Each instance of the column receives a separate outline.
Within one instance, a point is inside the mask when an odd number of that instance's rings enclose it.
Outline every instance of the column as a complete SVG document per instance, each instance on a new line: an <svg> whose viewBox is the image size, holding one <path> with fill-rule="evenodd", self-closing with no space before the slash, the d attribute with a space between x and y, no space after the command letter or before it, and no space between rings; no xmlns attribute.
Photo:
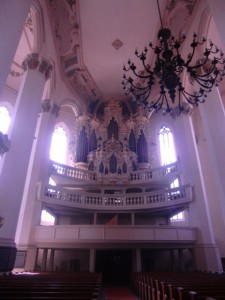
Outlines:
<svg viewBox="0 0 225 300"><path fill-rule="evenodd" d="M38 115L40 111L41 101L46 79L48 79L51 67L49 63L37 54L29 54L23 64L24 74L14 109L15 113L14 117L12 121L12 126L9 133L9 138L11 141L11 146L10 151L6 153L3 164L0 179L1 202L0 205L0 214L4 219L4 223L0 231L0 271L10 271L13 267L15 258L16 247L15 246L15 237L19 213L25 185L26 178L33 142ZM1 267L3 261L9 260L10 257L10 265L7 270L5 270L5 266Z"/></svg>
<svg viewBox="0 0 225 300"><path fill-rule="evenodd" d="M171 249L170 252L170 257L171 267L171 271L175 271L175 262L174 249Z"/></svg>
<svg viewBox="0 0 225 300"><path fill-rule="evenodd" d="M211 165L210 172L214 179L216 187L217 192L217 196L214 194L219 200L216 205L220 204L219 210L222 212L224 223L225 221L225 184L224 186L225 178L224 158L225 148L225 136L224 132L225 128L225 112L221 97L218 88L213 88L211 92L208 96L206 101L203 105L199 106L205 137L207 141L207 147L210 161ZM225 243L224 248L225 250Z"/></svg>
<svg viewBox="0 0 225 300"><path fill-rule="evenodd" d="M50 252L51 250L50 254L49 265L49 271L52 272L54 267L54 261L55 249L51 249Z"/></svg>
<svg viewBox="0 0 225 300"><path fill-rule="evenodd" d="M95 270L95 262L96 250L92 248L90 248L90 252L89 265L89 272L94 272Z"/></svg>
<svg viewBox="0 0 225 300"><path fill-rule="evenodd" d="M41 267L41 271L46 271L47 260L48 254L48 250L49 249L45 248L43 250L42 262Z"/></svg>
<svg viewBox="0 0 225 300"><path fill-rule="evenodd" d="M215 242L215 238L213 230L208 201L207 187L203 170L203 167L199 152L200 151L199 146L197 143L192 117L193 116L181 116L176 119L175 130L176 142L178 153L177 153L180 158L183 184L190 183L193 187L193 201L189 205L189 225L197 228L197 242L195 248L194 248L196 260L196 266L197 270L222 272L222 268L219 250ZM205 105L204 103L199 105Z"/></svg>
<svg viewBox="0 0 225 300"><path fill-rule="evenodd" d="M29 10L30 6L31 6L32 0L22 0L18 1L12 0L1 0L0 21L0 37L1 41L0 48L0 70L1 68L0 77L0 96L4 86L14 57L18 46L19 42Z"/></svg>
<svg viewBox="0 0 225 300"><path fill-rule="evenodd" d="M141 249L140 248L136 248L136 272L141 272Z"/></svg>
<svg viewBox="0 0 225 300"><path fill-rule="evenodd" d="M42 206L41 201L37 201L37 189L48 185L49 179L49 156L51 144L51 140L54 129L55 121L59 111L59 106L55 104L49 99L44 99L41 104L42 111L38 119L38 122L35 137L37 137L34 141L28 169L32 171L27 173L26 184L27 189L24 189L21 207L23 208L20 211L16 234L16 240L19 250L28 250L27 247L31 248L33 243L32 236L30 233L33 226L39 225Z"/></svg>
<svg viewBox="0 0 225 300"><path fill-rule="evenodd" d="M179 265L179 271L185 271L184 263L183 250L184 249L178 249L178 253Z"/></svg>
<svg viewBox="0 0 225 300"><path fill-rule="evenodd" d="M94 212L93 217L94 217L93 222L94 225L98 224L97 223L97 214L98 213Z"/></svg>
<svg viewBox="0 0 225 300"><path fill-rule="evenodd" d="M212 13L213 18L218 31L222 42L225 48L225 33L224 29L225 23L224 17L225 5L225 1L223 0L216 0L218 1L212 0L208 0L208 2L210 9Z"/></svg>
<svg viewBox="0 0 225 300"><path fill-rule="evenodd" d="M135 225L135 213L133 212L131 212L131 225Z"/></svg>

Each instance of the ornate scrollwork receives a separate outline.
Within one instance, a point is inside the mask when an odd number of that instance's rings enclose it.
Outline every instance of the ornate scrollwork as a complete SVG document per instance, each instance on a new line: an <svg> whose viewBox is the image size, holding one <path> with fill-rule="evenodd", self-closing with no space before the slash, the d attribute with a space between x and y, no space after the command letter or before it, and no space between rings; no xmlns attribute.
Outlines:
<svg viewBox="0 0 225 300"><path fill-rule="evenodd" d="M52 65L46 60L41 57L40 57L38 53L30 53L32 54L28 54L25 60L23 61L22 66L25 72L27 69L36 70L37 70L44 74L46 79L48 79L50 74L50 72L52 69Z"/></svg>

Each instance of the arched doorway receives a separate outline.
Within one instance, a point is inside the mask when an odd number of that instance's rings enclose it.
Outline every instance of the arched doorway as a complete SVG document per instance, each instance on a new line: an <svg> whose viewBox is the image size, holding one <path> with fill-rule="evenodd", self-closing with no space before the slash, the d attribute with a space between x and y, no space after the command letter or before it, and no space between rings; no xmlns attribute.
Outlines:
<svg viewBox="0 0 225 300"><path fill-rule="evenodd" d="M112 250L97 250L96 252L95 271L97 272L101 272L103 275L103 280L104 284L113 285L125 285L129 283L130 275L132 271L132 250L127 250L116 249Z"/></svg>

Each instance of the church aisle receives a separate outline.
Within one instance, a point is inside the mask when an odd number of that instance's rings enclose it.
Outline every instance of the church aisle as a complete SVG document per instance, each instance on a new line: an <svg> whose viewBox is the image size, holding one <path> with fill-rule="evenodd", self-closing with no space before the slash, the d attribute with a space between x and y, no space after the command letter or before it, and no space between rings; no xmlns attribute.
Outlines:
<svg viewBox="0 0 225 300"><path fill-rule="evenodd" d="M140 299L136 297L132 292L129 287L123 286L115 287L117 286L110 286L103 289L102 298L101 300L136 300Z"/></svg>

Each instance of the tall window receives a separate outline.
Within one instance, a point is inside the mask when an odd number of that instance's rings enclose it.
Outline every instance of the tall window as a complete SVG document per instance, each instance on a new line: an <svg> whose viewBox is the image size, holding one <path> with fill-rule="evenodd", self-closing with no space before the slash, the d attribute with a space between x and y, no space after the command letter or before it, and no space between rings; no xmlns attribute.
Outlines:
<svg viewBox="0 0 225 300"><path fill-rule="evenodd" d="M67 138L66 133L62 126L60 126L56 128L53 134L52 139L50 153L50 159L54 161L59 163L64 164L66 163L67 151Z"/></svg>
<svg viewBox="0 0 225 300"><path fill-rule="evenodd" d="M4 106L0 106L0 131L4 134L6 134L8 131L11 119L9 113L8 109Z"/></svg>
<svg viewBox="0 0 225 300"><path fill-rule="evenodd" d="M171 131L168 127L164 126L160 129L159 135L160 149L161 157L161 161L162 165L167 165L172 163L176 161L176 155L173 136ZM183 221L184 219L184 212L180 212L180 213L175 215L171 218L171 222L178 221ZM174 180L170 186L172 188L180 187L179 186L179 182L178 178ZM179 193L179 191L175 191L174 193Z"/></svg>
<svg viewBox="0 0 225 300"><path fill-rule="evenodd" d="M163 126L160 131L159 134L160 150L161 154L161 161L162 165L167 165L176 161L176 157L174 143L173 136L171 131L168 127L164 126Z"/></svg>

